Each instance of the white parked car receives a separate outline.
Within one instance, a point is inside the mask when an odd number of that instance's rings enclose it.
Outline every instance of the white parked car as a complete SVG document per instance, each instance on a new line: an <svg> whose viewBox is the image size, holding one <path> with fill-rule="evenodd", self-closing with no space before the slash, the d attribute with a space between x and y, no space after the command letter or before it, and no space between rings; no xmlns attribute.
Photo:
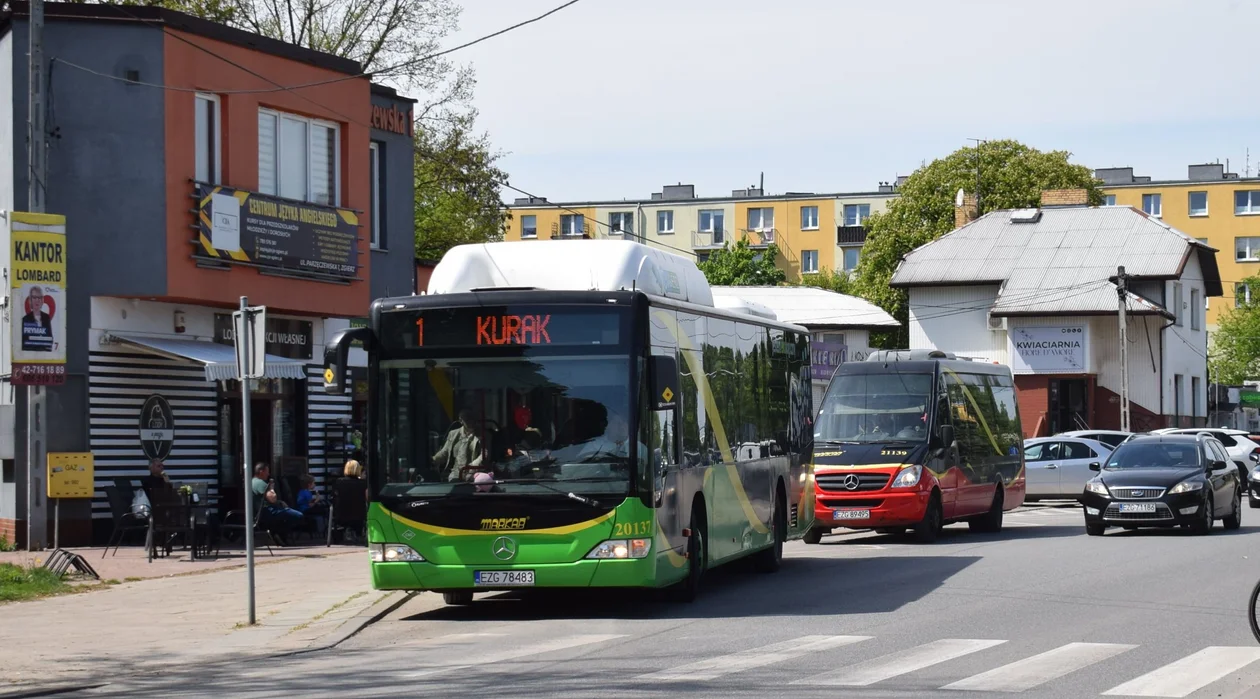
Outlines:
<svg viewBox="0 0 1260 699"><path fill-rule="evenodd" d="M1152 431L1153 434L1190 434L1207 433L1221 442L1224 446L1231 460L1235 462L1243 483L1247 483L1249 472L1260 463L1260 444L1250 439L1248 432L1236 429L1203 427L1205 428L1165 428Z"/></svg>
<svg viewBox="0 0 1260 699"><path fill-rule="evenodd" d="M1127 439L1132 433L1115 430L1078 430L1060 433L1054 436L1085 439L1101 442L1112 450Z"/></svg>
<svg viewBox="0 0 1260 699"><path fill-rule="evenodd" d="M1086 483L1094 477L1089 464L1104 462L1113 450L1109 445L1096 440L1060 436L1025 439L1024 444L1026 483L1025 501L1035 501L1041 499L1079 499L1084 492Z"/></svg>

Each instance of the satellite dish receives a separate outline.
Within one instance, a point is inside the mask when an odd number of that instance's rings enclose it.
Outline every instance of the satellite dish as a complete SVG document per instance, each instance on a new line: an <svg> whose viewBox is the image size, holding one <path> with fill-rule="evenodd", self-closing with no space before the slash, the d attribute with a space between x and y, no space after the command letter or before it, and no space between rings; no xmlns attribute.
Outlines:
<svg viewBox="0 0 1260 699"><path fill-rule="evenodd" d="M960 188L956 194L955 203L955 207L960 207L964 205L964 189Z"/></svg>

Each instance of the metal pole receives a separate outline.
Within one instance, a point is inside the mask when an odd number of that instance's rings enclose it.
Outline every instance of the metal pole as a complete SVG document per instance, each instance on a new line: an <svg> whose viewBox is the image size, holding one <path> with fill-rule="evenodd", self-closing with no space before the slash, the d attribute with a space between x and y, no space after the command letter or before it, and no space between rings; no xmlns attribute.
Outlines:
<svg viewBox="0 0 1260 699"><path fill-rule="evenodd" d="M54 506L54 550L60 550L59 541L60 506L60 498L56 498Z"/></svg>
<svg viewBox="0 0 1260 699"><path fill-rule="evenodd" d="M245 539L247 567L248 624L252 625L256 624L255 596L254 541L253 475L251 439L252 435L248 371L250 352L249 314L247 297L240 298L240 310L242 314L241 328L236 329L236 343L243 343L241 374L240 378L242 403L242 447L246 487L244 508L246 521Z"/></svg>
<svg viewBox="0 0 1260 699"><path fill-rule="evenodd" d="M1120 398L1121 416L1121 431L1130 432L1129 384L1127 334L1127 277L1124 266L1118 267L1117 280L1119 303L1118 313L1121 366L1121 394Z"/></svg>
<svg viewBox="0 0 1260 699"><path fill-rule="evenodd" d="M45 101L42 40L44 21L44 0L32 0L29 7L28 124L28 198L27 207L30 212L44 212L46 177L43 116ZM26 451L27 473L26 533L27 551L36 551L45 548L46 532L46 502L42 497L45 441L43 420L46 403L45 391L42 387L27 385L26 390L26 422L27 434Z"/></svg>

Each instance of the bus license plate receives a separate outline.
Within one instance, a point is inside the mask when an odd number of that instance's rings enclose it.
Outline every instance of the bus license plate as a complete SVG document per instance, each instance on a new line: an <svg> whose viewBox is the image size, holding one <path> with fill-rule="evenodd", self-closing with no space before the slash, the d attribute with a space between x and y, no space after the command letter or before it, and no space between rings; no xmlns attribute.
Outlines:
<svg viewBox="0 0 1260 699"><path fill-rule="evenodd" d="M833 520L869 519L870 515L870 510L835 510L833 513Z"/></svg>
<svg viewBox="0 0 1260 699"><path fill-rule="evenodd" d="M1156 507L1155 503L1122 503L1118 506L1120 507L1120 512L1127 513L1152 513L1156 512Z"/></svg>
<svg viewBox="0 0 1260 699"><path fill-rule="evenodd" d="M531 570L511 571L474 571L474 585L479 586L533 586L535 582L535 571Z"/></svg>

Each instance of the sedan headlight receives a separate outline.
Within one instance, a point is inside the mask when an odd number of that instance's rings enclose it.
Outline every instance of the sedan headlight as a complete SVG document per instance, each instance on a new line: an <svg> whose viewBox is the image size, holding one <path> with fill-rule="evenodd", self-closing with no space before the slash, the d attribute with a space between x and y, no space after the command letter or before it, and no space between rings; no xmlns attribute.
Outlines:
<svg viewBox="0 0 1260 699"><path fill-rule="evenodd" d="M1175 494L1192 492L1202 490L1204 486L1204 482L1200 480L1187 480L1179 483L1169 490L1169 494Z"/></svg>
<svg viewBox="0 0 1260 699"><path fill-rule="evenodd" d="M1092 480L1087 482L1086 487L1087 492L1093 493L1105 496L1109 496L1109 492L1104 483L1100 480Z"/></svg>
<svg viewBox="0 0 1260 699"><path fill-rule="evenodd" d="M907 488L917 485L922 475L923 469L922 465L912 465L902 469L893 480L891 487L896 488Z"/></svg>
<svg viewBox="0 0 1260 699"><path fill-rule="evenodd" d="M627 540L608 540L599 544L585 556L589 559L640 559L646 557L651 549L651 539L629 539Z"/></svg>
<svg viewBox="0 0 1260 699"><path fill-rule="evenodd" d="M419 553L409 546L404 544L370 544L369 549L369 554L372 562L424 562L425 560Z"/></svg>

